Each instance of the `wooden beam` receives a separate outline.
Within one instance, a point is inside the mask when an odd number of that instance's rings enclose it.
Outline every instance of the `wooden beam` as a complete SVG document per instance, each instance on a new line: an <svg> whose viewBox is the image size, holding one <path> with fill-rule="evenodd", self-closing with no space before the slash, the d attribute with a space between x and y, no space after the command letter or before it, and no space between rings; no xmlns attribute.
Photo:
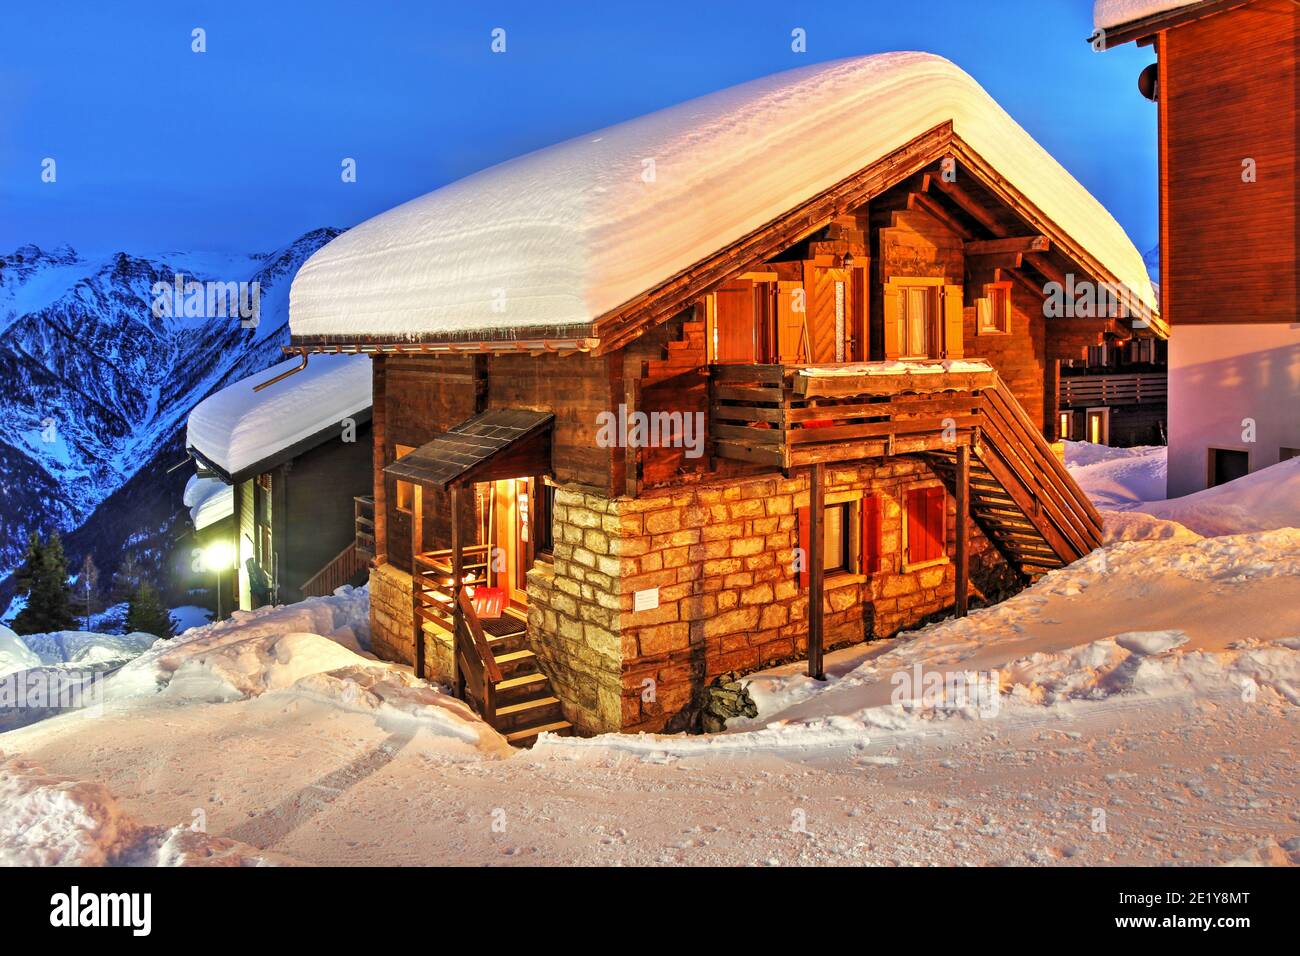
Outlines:
<svg viewBox="0 0 1300 956"><path fill-rule="evenodd" d="M969 468L970 446L964 443L957 446L956 463L956 585L955 612L957 617L966 617L968 606L969 574Z"/></svg>
<svg viewBox="0 0 1300 956"><path fill-rule="evenodd" d="M1025 262L1039 272L1050 281L1058 282L1063 288L1066 284L1066 274L1050 260L1044 256L1035 254L1025 255Z"/></svg>
<svg viewBox="0 0 1300 956"><path fill-rule="evenodd" d="M1001 252L989 254L967 254L966 261L969 268L976 272L998 269L1010 270L1022 268L1025 254L1017 252Z"/></svg>
<svg viewBox="0 0 1300 956"><path fill-rule="evenodd" d="M1050 240L1042 234L989 240L973 240L965 243L965 254L969 256L988 255L1003 253L1017 253L1044 252L1050 250Z"/></svg>
<svg viewBox="0 0 1300 956"><path fill-rule="evenodd" d="M952 232L965 240L970 240L974 238L974 233L945 209L931 196L918 193L909 193L907 204L908 210L919 209L937 220Z"/></svg>
<svg viewBox="0 0 1300 956"><path fill-rule="evenodd" d="M935 183L936 187L964 212L997 237L1006 237L1008 231L992 213L957 183L944 181L941 176Z"/></svg>
<svg viewBox="0 0 1300 956"><path fill-rule="evenodd" d="M464 699L465 695L459 667L459 644L464 624L463 612L459 598L463 586L464 568L463 543L461 529L461 483L457 482L450 485L450 538L453 580L451 589L452 607L452 643L451 686L455 696ZM488 558L490 567L492 557L489 553Z"/></svg>
<svg viewBox="0 0 1300 956"><path fill-rule="evenodd" d="M824 553L824 514L825 510L824 489L824 465L818 462L809 469L809 554L804 557L809 563L808 626L808 675L817 680L825 680L823 660L823 627L824 611L823 607L825 558Z"/></svg>
<svg viewBox="0 0 1300 956"><path fill-rule="evenodd" d="M622 436L625 442L624 449L624 493L631 498L636 498L639 493L639 472L640 451L628 436ZM633 414L640 405L641 395L641 381L634 375L626 375L624 382L624 403L626 407L627 420L631 422Z"/></svg>
<svg viewBox="0 0 1300 956"><path fill-rule="evenodd" d="M417 678L423 679L426 673L425 648L423 621L419 613L421 602L421 591L422 587L419 564L417 558L423 550L423 519L424 515L423 488L418 484L412 484L411 550L412 590L412 615L415 634L414 661L414 671Z"/></svg>

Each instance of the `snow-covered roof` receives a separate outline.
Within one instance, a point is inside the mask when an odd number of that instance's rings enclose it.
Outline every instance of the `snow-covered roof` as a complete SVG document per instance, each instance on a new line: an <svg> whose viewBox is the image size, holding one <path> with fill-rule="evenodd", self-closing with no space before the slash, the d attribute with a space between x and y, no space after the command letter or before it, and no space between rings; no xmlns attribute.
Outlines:
<svg viewBox="0 0 1300 956"><path fill-rule="evenodd" d="M233 514L234 508L234 498L233 487L216 478L203 478L196 474L190 477L185 489L183 500L185 505L189 507L193 526L197 532Z"/></svg>
<svg viewBox="0 0 1300 956"><path fill-rule="evenodd" d="M475 174L374 217L329 242L304 264L291 285L290 330L297 337L404 339L456 336L509 337L514 329L571 329L592 322L948 120L956 134L1152 310L1158 307L1140 255L1116 220L967 74L941 56L907 52L849 58L768 76L543 149Z"/></svg>
<svg viewBox="0 0 1300 956"><path fill-rule="evenodd" d="M1098 30L1107 29L1144 19L1171 10L1196 4L1202 0L1094 0L1094 25Z"/></svg>
<svg viewBox="0 0 1300 956"><path fill-rule="evenodd" d="M208 462L233 476L363 412L371 408L371 362L365 355L313 355L306 368L257 393L252 387L298 365L301 360L292 359L210 395L195 407L188 420L187 445Z"/></svg>

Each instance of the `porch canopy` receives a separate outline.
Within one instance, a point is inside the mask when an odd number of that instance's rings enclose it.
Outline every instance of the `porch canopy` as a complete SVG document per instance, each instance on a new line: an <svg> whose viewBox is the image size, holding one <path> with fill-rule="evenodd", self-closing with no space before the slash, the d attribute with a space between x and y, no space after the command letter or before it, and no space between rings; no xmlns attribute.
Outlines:
<svg viewBox="0 0 1300 956"><path fill-rule="evenodd" d="M549 474L551 470L551 434L554 417L552 413L506 408L488 410L475 415L387 466L384 473L403 481L441 489L470 482L489 481Z"/></svg>

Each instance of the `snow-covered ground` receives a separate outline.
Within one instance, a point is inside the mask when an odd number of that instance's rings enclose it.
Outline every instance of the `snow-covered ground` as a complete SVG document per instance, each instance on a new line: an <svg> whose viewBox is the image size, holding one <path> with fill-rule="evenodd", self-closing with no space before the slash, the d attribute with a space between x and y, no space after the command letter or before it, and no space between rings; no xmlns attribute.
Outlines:
<svg viewBox="0 0 1300 956"><path fill-rule="evenodd" d="M514 752L461 703L369 654L365 589L237 616L153 646L106 681L102 714L70 713L0 736L0 861L193 863L990 864L1288 864L1300 862L1297 754L1300 741L1300 496L1285 497L1295 473L1290 462L1181 503L1138 504L1156 479L1163 450L1122 452L1074 446L1067 456L1080 479L1130 509L1108 511L1108 546L1002 604L901 637L830 654L826 684L812 683L794 664L749 678L761 715L708 737L606 736L590 739L545 738L530 752ZM1250 511L1246 533L1202 534L1191 527Z"/></svg>

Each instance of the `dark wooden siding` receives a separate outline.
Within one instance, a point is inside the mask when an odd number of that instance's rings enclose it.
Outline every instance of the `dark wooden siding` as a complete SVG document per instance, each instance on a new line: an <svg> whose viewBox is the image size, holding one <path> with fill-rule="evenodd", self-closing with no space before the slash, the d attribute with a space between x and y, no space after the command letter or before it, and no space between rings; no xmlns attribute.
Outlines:
<svg viewBox="0 0 1300 956"><path fill-rule="evenodd" d="M1300 10L1289 0L1260 0L1254 4L1175 27L1159 36L1161 114L1162 292L1165 318L1172 324L1296 322L1297 252L1296 192L1300 171L1297 167L1297 53L1300 48ZM1256 161L1257 182L1242 182L1242 163L1247 157Z"/></svg>

